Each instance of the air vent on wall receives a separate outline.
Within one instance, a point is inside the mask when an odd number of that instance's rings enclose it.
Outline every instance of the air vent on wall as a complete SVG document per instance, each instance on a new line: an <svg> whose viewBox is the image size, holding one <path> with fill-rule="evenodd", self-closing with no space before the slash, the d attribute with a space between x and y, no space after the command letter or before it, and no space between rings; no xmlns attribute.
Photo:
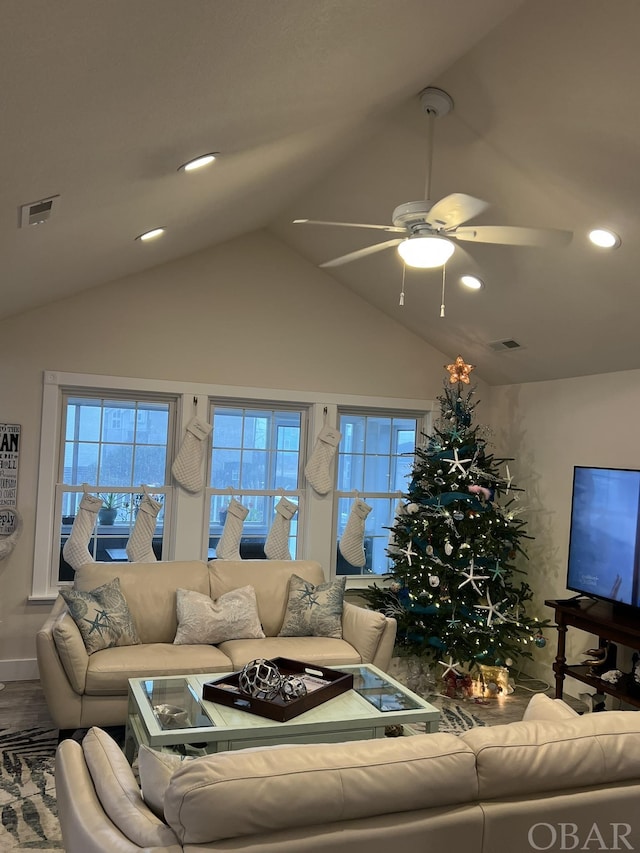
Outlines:
<svg viewBox="0 0 640 853"><path fill-rule="evenodd" d="M521 345L516 341L512 339L506 339L492 342L491 341L488 345L492 350L497 351L513 350L521 348Z"/></svg>
<svg viewBox="0 0 640 853"><path fill-rule="evenodd" d="M19 228L43 224L49 220L59 204L59 195L58 195L22 205L19 209Z"/></svg>

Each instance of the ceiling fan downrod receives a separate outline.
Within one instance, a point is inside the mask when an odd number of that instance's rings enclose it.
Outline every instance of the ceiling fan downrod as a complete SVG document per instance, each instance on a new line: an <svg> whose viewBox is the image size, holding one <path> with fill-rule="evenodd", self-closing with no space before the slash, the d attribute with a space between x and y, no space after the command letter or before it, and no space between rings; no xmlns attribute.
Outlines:
<svg viewBox="0 0 640 853"><path fill-rule="evenodd" d="M453 108L453 100L447 93L440 89L432 87L427 87L420 94L420 101L424 112L426 113L428 121L428 134L427 155L426 176L424 196L425 200L431 199L431 188L433 148L434 125L436 117L441 117L449 113Z"/></svg>

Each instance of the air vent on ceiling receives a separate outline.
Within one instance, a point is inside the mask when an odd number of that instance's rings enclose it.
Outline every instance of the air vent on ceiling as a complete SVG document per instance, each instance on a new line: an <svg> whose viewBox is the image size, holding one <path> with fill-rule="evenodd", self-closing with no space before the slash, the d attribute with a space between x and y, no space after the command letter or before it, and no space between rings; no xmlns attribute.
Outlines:
<svg viewBox="0 0 640 853"><path fill-rule="evenodd" d="M58 195L22 205L19 209L20 213L19 224L20 228L43 224L49 220L59 204L59 195Z"/></svg>
<svg viewBox="0 0 640 853"><path fill-rule="evenodd" d="M516 341L512 339L506 339L492 342L491 341L488 345L492 350L497 351L513 350L521 348L521 345Z"/></svg>

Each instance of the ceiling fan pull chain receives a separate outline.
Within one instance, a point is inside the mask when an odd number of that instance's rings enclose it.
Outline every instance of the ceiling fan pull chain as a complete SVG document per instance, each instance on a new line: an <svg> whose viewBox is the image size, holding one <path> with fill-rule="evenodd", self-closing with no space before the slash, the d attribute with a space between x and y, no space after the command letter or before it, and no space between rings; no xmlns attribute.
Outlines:
<svg viewBox="0 0 640 853"><path fill-rule="evenodd" d="M433 149L434 123L435 123L436 113L431 110L427 110L428 128L428 145L427 156L426 173L425 192L424 197L426 201L431 198L431 181L432 171Z"/></svg>
<svg viewBox="0 0 640 853"><path fill-rule="evenodd" d="M403 262L402 269L402 282L399 303L400 306L404 306L405 298L405 290L404 292L405 282L406 266Z"/></svg>
<svg viewBox="0 0 640 853"><path fill-rule="evenodd" d="M445 295L446 273L446 263L442 268L442 294L440 310L440 317L443 318L445 317Z"/></svg>

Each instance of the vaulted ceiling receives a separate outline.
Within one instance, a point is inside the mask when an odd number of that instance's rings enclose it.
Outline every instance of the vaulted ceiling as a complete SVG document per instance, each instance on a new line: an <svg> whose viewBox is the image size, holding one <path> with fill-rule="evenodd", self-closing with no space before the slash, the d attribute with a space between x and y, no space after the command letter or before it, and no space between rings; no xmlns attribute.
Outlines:
<svg viewBox="0 0 640 853"><path fill-rule="evenodd" d="M264 227L314 265L393 236L379 231L291 224L294 218L388 224L395 206L424 197L429 125L417 96L428 85L444 89L454 101L453 111L435 121L431 201L459 191L490 202L474 223L566 228L575 235L569 247L548 249L460 243L446 266L446 316L440 317L442 272L406 270L404 307L398 304L404 269L394 247L325 272L453 358L460 351L488 383L522 382L640 368L640 348L637 344L640 207L640 96L637 39L640 29L640 4L631 0L307 0L64 0L0 0L3 26L0 30L0 319ZM20 228L20 206L56 195L49 222ZM620 233L622 245L612 252L592 247L585 236L591 227L605 225ZM210 151L221 152L214 166L186 175L176 168L192 157ZM466 291L458 282L464 272L476 273L486 284L479 292ZM145 245L133 238L159 224L168 228L164 237ZM496 351L492 343L515 340L519 349Z"/></svg>

